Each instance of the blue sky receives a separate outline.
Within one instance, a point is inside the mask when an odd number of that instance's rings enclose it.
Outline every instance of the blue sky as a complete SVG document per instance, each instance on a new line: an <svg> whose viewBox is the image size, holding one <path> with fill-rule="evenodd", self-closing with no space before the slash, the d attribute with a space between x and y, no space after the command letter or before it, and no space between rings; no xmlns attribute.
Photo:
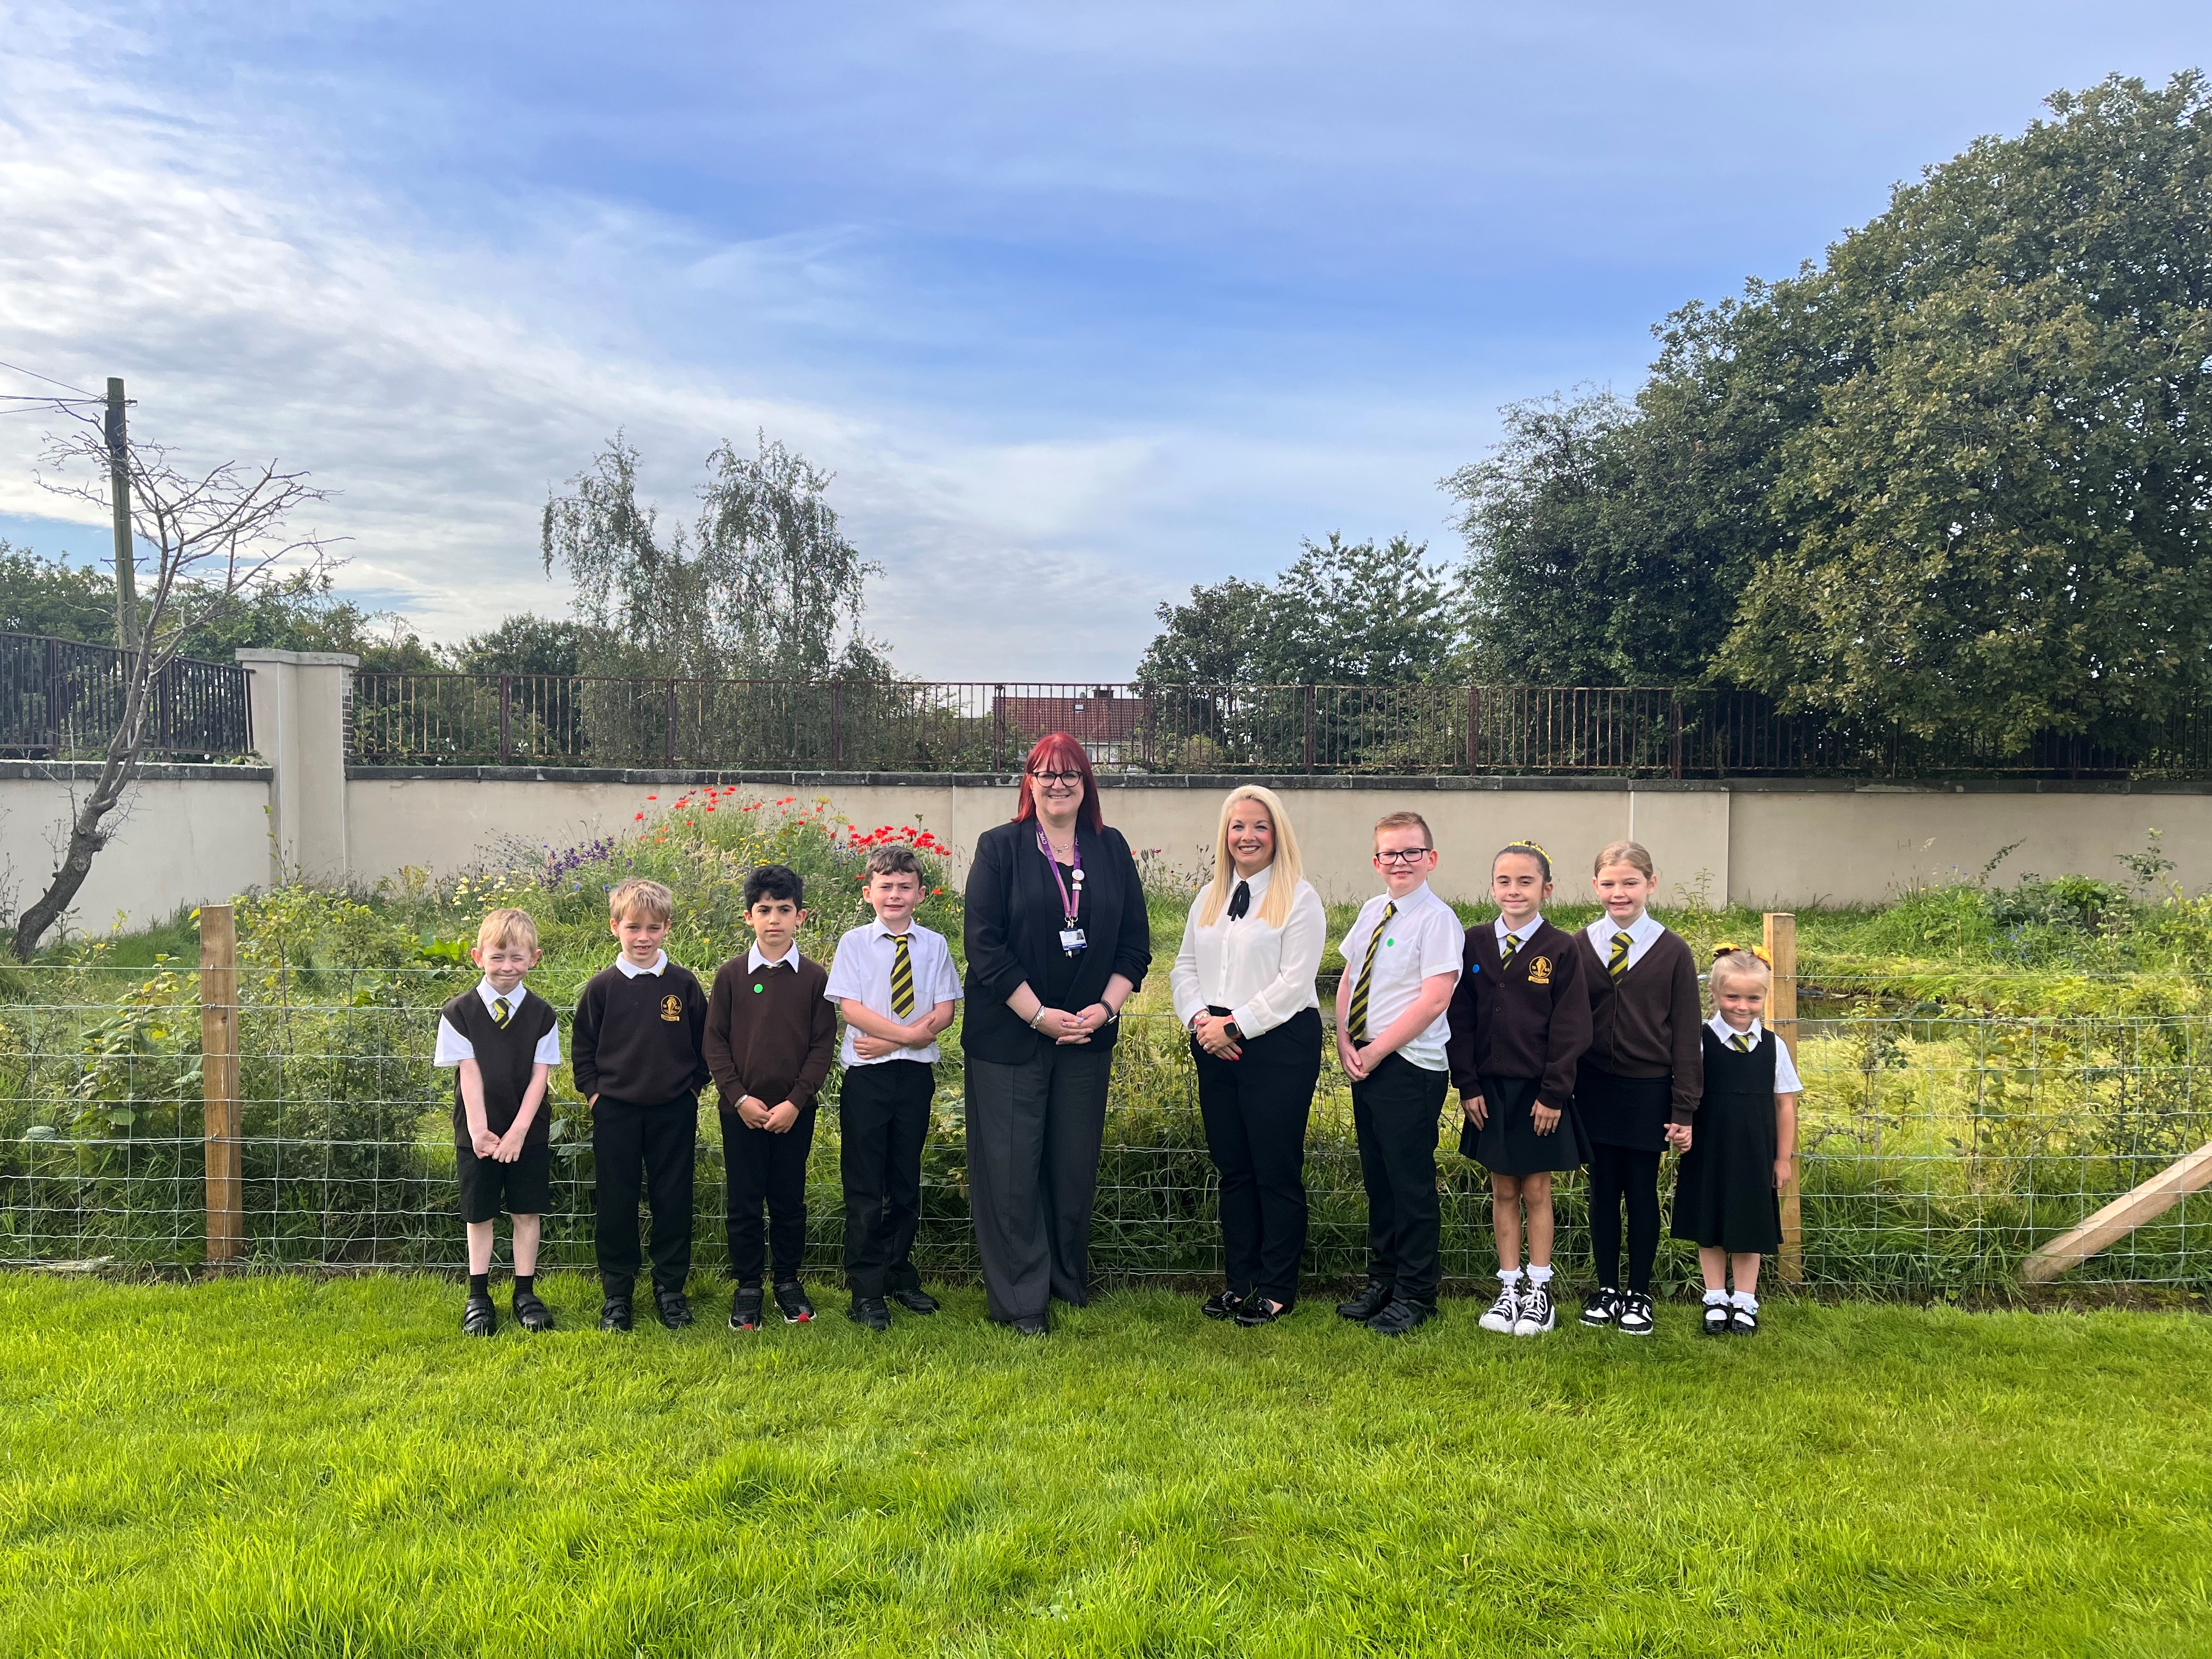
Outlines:
<svg viewBox="0 0 2212 1659"><path fill-rule="evenodd" d="M2208 8L2124 3L1750 7L1372 5L179 7L7 6L0 46L0 359L88 386L121 372L139 403L134 425L201 460L276 453L338 491L322 527L347 538L343 586L441 638L567 599L536 561L538 508L617 426L644 450L653 493L679 515L711 446L763 428L838 473L832 494L855 540L884 564L869 622L909 672L949 678L1124 676L1152 630L1152 607L1197 581L1279 570L1304 536L1408 534L1455 551L1437 480L1492 441L1500 403L1588 382L1633 390L1666 311L1788 270L1884 206L1890 186L1987 131L2018 131L2051 89L2212 63ZM98 552L101 537L36 485L37 422L0 416L0 536L48 551Z"/></svg>

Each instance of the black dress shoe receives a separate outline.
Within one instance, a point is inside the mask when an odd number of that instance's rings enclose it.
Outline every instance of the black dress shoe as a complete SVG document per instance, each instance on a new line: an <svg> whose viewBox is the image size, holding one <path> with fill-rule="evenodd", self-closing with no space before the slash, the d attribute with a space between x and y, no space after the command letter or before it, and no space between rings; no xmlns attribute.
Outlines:
<svg viewBox="0 0 2212 1659"><path fill-rule="evenodd" d="M1263 1295L1255 1294L1243 1301L1235 1316L1235 1322L1238 1327L1252 1328L1264 1325L1288 1316L1294 1304L1280 1303Z"/></svg>
<svg viewBox="0 0 2212 1659"><path fill-rule="evenodd" d="M814 1318L816 1311L801 1283L796 1279L776 1284L774 1287L774 1298L786 1322L793 1324L809 1322Z"/></svg>
<svg viewBox="0 0 2212 1659"><path fill-rule="evenodd" d="M512 1298L512 1310L520 1326L526 1332L538 1333L553 1329L553 1318L546 1304L534 1291L516 1291Z"/></svg>
<svg viewBox="0 0 2212 1659"><path fill-rule="evenodd" d="M1340 1316L1356 1322L1367 1322L1388 1308L1395 1298L1395 1287L1389 1284L1370 1279L1364 1290L1352 1298L1338 1305L1337 1311Z"/></svg>
<svg viewBox="0 0 2212 1659"><path fill-rule="evenodd" d="M489 1295L482 1292L471 1292L465 1300L461 1328L464 1334L470 1336L489 1337L495 1334L497 1323L495 1309Z"/></svg>
<svg viewBox="0 0 2212 1659"><path fill-rule="evenodd" d="M1201 1313L1209 1319L1225 1320L1234 1318L1245 1298L1232 1291L1224 1289L1208 1298L1201 1306Z"/></svg>
<svg viewBox="0 0 2212 1659"><path fill-rule="evenodd" d="M611 1297L605 1300L599 1321L599 1328L603 1331L629 1332L633 1328L632 1304L629 1297Z"/></svg>
<svg viewBox="0 0 2212 1659"><path fill-rule="evenodd" d="M682 1291L655 1291L658 1319L665 1328L672 1331L678 1330L694 1324L696 1319Z"/></svg>
<svg viewBox="0 0 2212 1659"><path fill-rule="evenodd" d="M732 1330L749 1333L761 1327L763 1307L763 1294L757 1285L739 1287L734 1296L729 1322Z"/></svg>
<svg viewBox="0 0 2212 1659"><path fill-rule="evenodd" d="M889 1298L912 1313L919 1315L931 1315L939 1310L940 1303L918 1286L911 1288L890 1291Z"/></svg>
<svg viewBox="0 0 2212 1659"><path fill-rule="evenodd" d="M1017 1318L1011 1322L1016 1334L1026 1337L1036 1337L1047 1334L1050 1329L1048 1318L1045 1314Z"/></svg>
<svg viewBox="0 0 2212 1659"><path fill-rule="evenodd" d="M864 1297L855 1296L848 1310L848 1317L854 1322L873 1331L884 1332L890 1328L890 1318L885 1299L882 1297Z"/></svg>
<svg viewBox="0 0 2212 1659"><path fill-rule="evenodd" d="M1389 1305L1368 1322L1368 1328L1385 1336L1400 1336L1408 1333L1434 1316L1436 1310L1433 1306L1395 1297Z"/></svg>

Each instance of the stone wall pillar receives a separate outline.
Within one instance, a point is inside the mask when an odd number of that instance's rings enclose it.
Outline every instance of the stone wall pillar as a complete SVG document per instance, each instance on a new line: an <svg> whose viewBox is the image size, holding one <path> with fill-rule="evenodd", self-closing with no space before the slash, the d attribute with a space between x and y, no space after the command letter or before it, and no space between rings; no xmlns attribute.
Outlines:
<svg viewBox="0 0 2212 1659"><path fill-rule="evenodd" d="M236 652L236 659L248 669L250 711L256 750L270 768L270 879L342 882L349 877L346 799L347 708L356 656L246 647Z"/></svg>

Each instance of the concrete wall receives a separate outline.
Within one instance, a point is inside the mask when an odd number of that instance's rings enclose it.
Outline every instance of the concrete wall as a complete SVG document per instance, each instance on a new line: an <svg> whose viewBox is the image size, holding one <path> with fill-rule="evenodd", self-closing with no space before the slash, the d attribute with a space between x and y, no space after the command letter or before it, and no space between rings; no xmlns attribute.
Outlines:
<svg viewBox="0 0 2212 1659"><path fill-rule="evenodd" d="M1869 785L1816 780L1629 783L1612 779L1269 779L1289 804L1314 881L1328 898L1358 897L1373 882L1367 851L1374 818L1407 806L1427 815L1443 854L1435 884L1449 896L1477 896L1486 889L1489 854L1507 840L1534 837L1551 852L1565 881L1580 883L1595 851L1610 839L1632 836L1652 848L1666 895L1784 906L1881 902L1910 884L1976 872L2003 846L2021 842L2004 870L2116 875L2116 854L2141 848L2154 827L2187 885L2212 886L2212 787L2044 784ZM447 874L485 859L505 838L556 848L630 828L636 814L703 781L731 783L763 799L823 798L862 828L914 822L959 848L1011 812L1014 787L1005 778L811 775L356 769L347 781L348 840L356 878L371 879L410 865ZM1136 847L1189 868L1205 859L1229 779L1147 778L1106 781L1107 814Z"/></svg>
<svg viewBox="0 0 2212 1659"><path fill-rule="evenodd" d="M270 867L269 810L272 771L264 766L151 766L108 822L115 839L96 857L69 924L77 932L106 933L121 912L133 928L166 919L181 907L222 900L269 880ZM98 775L96 765L0 762L0 864L4 862L10 914L33 900L50 880L74 811L73 793L82 794Z"/></svg>

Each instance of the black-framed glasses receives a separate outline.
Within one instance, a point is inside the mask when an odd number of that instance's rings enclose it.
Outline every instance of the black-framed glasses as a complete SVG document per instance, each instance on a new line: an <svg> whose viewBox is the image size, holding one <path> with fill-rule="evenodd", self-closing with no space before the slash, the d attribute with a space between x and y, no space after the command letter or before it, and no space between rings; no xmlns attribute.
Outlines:
<svg viewBox="0 0 2212 1659"><path fill-rule="evenodd" d="M1435 849L1427 848L1411 849L1392 849L1377 852L1374 856L1376 862L1382 864L1398 864L1413 865Z"/></svg>
<svg viewBox="0 0 2212 1659"><path fill-rule="evenodd" d="M1041 783L1074 786L1082 782L1082 774L1075 771L1032 771L1029 775L1033 781Z"/></svg>

